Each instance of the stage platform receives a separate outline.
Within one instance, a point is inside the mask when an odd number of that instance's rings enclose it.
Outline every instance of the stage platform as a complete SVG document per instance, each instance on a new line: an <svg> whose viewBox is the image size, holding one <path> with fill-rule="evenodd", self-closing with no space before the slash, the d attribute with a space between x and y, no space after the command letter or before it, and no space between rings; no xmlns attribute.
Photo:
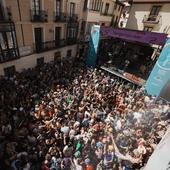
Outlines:
<svg viewBox="0 0 170 170"><path fill-rule="evenodd" d="M123 79L139 86L144 86L146 82L146 81L140 78L141 77L136 77L136 76L129 73L125 72L122 71L122 73L118 73L120 72L113 70L116 68L112 69L114 68L111 69L111 68L104 67L106 66L101 66L100 69L101 69L115 75L115 76L119 77Z"/></svg>

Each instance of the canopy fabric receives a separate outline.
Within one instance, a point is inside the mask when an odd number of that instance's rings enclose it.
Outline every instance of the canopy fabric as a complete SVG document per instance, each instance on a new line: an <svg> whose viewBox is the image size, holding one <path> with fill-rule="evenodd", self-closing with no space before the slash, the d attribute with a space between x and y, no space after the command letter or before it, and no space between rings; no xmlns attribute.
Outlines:
<svg viewBox="0 0 170 170"><path fill-rule="evenodd" d="M109 27L102 26L101 29L101 34L105 36L117 38L139 42L149 44L164 45L166 41L167 35L168 34L163 33L159 33L146 31L142 31L126 29L122 29Z"/></svg>

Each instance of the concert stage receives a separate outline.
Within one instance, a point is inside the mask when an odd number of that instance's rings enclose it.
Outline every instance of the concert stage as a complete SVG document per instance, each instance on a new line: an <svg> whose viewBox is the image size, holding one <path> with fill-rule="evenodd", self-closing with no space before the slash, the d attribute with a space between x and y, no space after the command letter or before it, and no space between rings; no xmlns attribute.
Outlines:
<svg viewBox="0 0 170 170"><path fill-rule="evenodd" d="M144 86L146 82L146 81L142 79L141 78L129 73L125 72L121 71L123 70L116 71L116 67L115 69L114 67L110 68L104 66L99 67L103 70L108 72L127 81L128 81L139 86Z"/></svg>

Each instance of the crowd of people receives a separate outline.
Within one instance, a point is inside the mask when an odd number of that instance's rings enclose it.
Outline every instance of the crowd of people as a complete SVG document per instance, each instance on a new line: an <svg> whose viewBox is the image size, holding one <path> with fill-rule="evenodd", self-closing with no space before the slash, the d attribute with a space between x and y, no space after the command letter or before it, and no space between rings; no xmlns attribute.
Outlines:
<svg viewBox="0 0 170 170"><path fill-rule="evenodd" d="M0 169L5 170L135 170L143 168L167 129L169 121L169 115L170 109L168 104L161 101L155 102L155 98L146 94L143 88L136 87L132 84L111 75L98 69L86 68L84 63L63 61L62 63L47 63L32 69L26 70L11 77L1 77L0 86Z"/></svg>

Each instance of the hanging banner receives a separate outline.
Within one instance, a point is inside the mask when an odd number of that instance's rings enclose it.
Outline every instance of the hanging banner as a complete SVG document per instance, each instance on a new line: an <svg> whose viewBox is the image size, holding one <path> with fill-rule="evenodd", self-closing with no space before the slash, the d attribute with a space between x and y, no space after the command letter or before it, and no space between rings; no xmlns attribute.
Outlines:
<svg viewBox="0 0 170 170"><path fill-rule="evenodd" d="M148 93L148 94L152 95L159 96L159 95L161 91L170 79L170 38L168 38L164 47L153 69L146 83L146 89Z"/></svg>
<svg viewBox="0 0 170 170"><path fill-rule="evenodd" d="M157 146L155 150L149 159L145 168L143 169L146 170L170 170L170 156L169 158L170 152L170 128L169 128L166 133L163 137L159 144Z"/></svg>
<svg viewBox="0 0 170 170"><path fill-rule="evenodd" d="M99 42L100 34L100 26L98 25L93 25L91 29L90 38L89 44L89 48L86 62L87 66L92 67L90 66L94 67L96 64L97 51Z"/></svg>
<svg viewBox="0 0 170 170"><path fill-rule="evenodd" d="M121 39L134 41L139 42L150 44L164 45L166 41L167 35L168 34L163 33L159 33L147 31L141 31L125 29L121 29L109 27L102 26L101 29L101 31L102 35L110 37L119 38Z"/></svg>

